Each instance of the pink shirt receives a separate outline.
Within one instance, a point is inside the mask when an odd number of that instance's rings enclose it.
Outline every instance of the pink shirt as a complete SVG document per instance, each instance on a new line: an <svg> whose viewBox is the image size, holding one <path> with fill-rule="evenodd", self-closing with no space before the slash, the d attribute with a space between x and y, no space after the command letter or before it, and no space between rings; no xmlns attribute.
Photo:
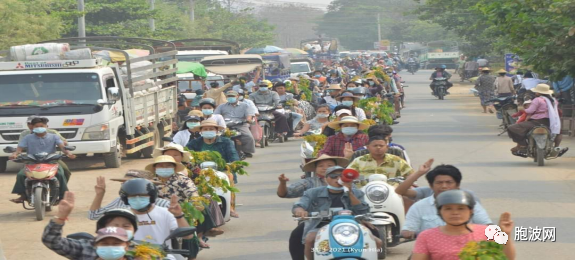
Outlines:
<svg viewBox="0 0 575 261"><path fill-rule="evenodd" d="M426 230L418 235L413 252L419 254L427 254L430 260L457 260L459 259L458 255L466 244L470 241L486 241L485 231L486 225L481 225L473 224L473 233L455 236L453 235L447 235L440 231L440 227Z"/></svg>
<svg viewBox="0 0 575 261"><path fill-rule="evenodd" d="M548 107L544 97L538 97L533 100L533 101L529 107L529 108L524 111L529 115L531 115L530 119L540 119L549 118L549 116Z"/></svg>

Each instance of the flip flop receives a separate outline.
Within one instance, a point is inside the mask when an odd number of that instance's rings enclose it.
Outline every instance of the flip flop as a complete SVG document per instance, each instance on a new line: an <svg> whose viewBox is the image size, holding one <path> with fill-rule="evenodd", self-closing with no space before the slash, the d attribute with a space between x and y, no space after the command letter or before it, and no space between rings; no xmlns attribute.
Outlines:
<svg viewBox="0 0 575 261"><path fill-rule="evenodd" d="M8 200L10 201L17 204L21 204L21 203L25 202L25 199L21 198L16 198L18 199L12 199Z"/></svg>
<svg viewBox="0 0 575 261"><path fill-rule="evenodd" d="M563 149L559 152L558 157L560 157L566 153L569 149L570 148L565 148Z"/></svg>
<svg viewBox="0 0 575 261"><path fill-rule="evenodd" d="M239 216L236 212L232 212L231 211L230 216L235 218L239 218Z"/></svg>

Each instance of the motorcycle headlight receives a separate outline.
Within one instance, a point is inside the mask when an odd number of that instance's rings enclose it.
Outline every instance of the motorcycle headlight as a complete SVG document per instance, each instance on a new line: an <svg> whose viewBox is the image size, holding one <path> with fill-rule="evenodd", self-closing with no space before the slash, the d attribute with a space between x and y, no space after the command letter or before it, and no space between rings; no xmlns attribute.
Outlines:
<svg viewBox="0 0 575 261"><path fill-rule="evenodd" d="M340 223L333 227L332 232L332 234L336 242L341 245L346 247L354 245L358 240L359 238L360 231L359 227L351 223Z"/></svg>
<svg viewBox="0 0 575 261"><path fill-rule="evenodd" d="M383 203L387 198L389 194L389 190L387 187L379 185L373 185L375 186L370 186L366 188L366 194L369 200L375 203Z"/></svg>
<svg viewBox="0 0 575 261"><path fill-rule="evenodd" d="M82 140L106 140L110 139L110 134L109 125L110 124L106 123L104 124L100 124L87 127L82 136Z"/></svg>

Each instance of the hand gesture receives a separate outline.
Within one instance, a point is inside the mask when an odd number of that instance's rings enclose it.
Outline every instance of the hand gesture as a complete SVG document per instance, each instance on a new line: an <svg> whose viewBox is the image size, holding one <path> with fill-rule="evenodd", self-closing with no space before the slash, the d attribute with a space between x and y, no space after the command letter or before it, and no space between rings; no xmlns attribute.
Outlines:
<svg viewBox="0 0 575 261"><path fill-rule="evenodd" d="M294 216L299 217L306 217L308 216L308 212L306 211L302 208L297 208L295 211Z"/></svg>
<svg viewBox="0 0 575 261"><path fill-rule="evenodd" d="M420 165L419 172L422 176L423 175L430 171L432 165L434 161L434 159L429 159L429 160L425 162L421 167Z"/></svg>
<svg viewBox="0 0 575 261"><path fill-rule="evenodd" d="M346 142L344 148L344 157L349 159L353 157L354 152L352 144L348 142Z"/></svg>
<svg viewBox="0 0 575 261"><path fill-rule="evenodd" d="M289 178L285 177L285 174L281 174L278 178L280 182L281 183L285 183L289 181Z"/></svg>
<svg viewBox="0 0 575 261"><path fill-rule="evenodd" d="M514 224L513 220L511 220L511 214L508 212L503 212L505 213L501 214L499 222L499 226L501 229L503 233L504 231L507 235L511 235L511 234L513 230Z"/></svg>
<svg viewBox="0 0 575 261"><path fill-rule="evenodd" d="M178 196L174 195L172 195L170 202L170 207L168 208L169 212L173 214L175 216L181 216L183 213L182 209L178 201Z"/></svg>
<svg viewBox="0 0 575 261"><path fill-rule="evenodd" d="M97 176L97 183L95 187L95 191L97 195L103 195L105 192L106 187L105 178L103 176L99 176L98 178Z"/></svg>
<svg viewBox="0 0 575 261"><path fill-rule="evenodd" d="M66 219L70 214L72 211L74 207L75 201L75 196L73 192L67 191L66 191L63 199L59 202L58 213L58 218L62 219Z"/></svg>
<svg viewBox="0 0 575 261"><path fill-rule="evenodd" d="M11 160L13 160L17 158L18 154L15 153L9 156L10 161Z"/></svg>
<svg viewBox="0 0 575 261"><path fill-rule="evenodd" d="M70 159L75 159L76 157L76 155L69 153L68 152L67 157Z"/></svg>

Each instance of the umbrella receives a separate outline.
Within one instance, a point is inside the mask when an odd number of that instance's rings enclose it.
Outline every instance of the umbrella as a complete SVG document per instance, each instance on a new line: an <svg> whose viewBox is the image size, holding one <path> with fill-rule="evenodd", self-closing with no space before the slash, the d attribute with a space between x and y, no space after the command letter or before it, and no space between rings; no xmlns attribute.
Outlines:
<svg viewBox="0 0 575 261"><path fill-rule="evenodd" d="M204 66L200 63L194 62L178 62L177 65L178 71L177 69L177 74L192 73L198 76L203 78L207 77L207 73Z"/></svg>
<svg viewBox="0 0 575 261"><path fill-rule="evenodd" d="M262 48L252 48L246 51L245 54L256 54L275 53L289 53L289 52L281 48L274 46L269 46L269 45Z"/></svg>

